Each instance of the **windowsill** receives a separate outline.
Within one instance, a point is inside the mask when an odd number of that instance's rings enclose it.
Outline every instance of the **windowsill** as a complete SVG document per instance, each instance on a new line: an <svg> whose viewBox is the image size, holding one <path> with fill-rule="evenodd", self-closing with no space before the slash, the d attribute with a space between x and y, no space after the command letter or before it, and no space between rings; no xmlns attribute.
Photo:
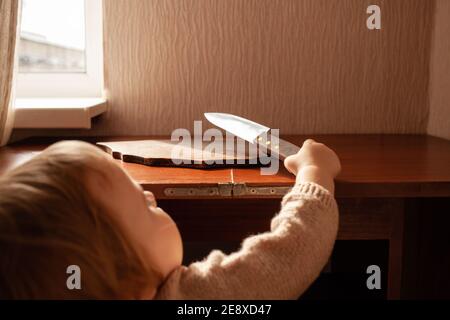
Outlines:
<svg viewBox="0 0 450 320"><path fill-rule="evenodd" d="M91 119L103 113L107 110L106 100L102 98L20 98L15 100L15 113L14 128L19 129L91 129Z"/></svg>

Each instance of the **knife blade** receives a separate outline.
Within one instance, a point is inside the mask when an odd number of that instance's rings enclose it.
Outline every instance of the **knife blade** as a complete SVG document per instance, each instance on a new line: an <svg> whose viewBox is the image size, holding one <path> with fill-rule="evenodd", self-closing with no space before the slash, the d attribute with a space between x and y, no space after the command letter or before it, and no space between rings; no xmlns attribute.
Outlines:
<svg viewBox="0 0 450 320"><path fill-rule="evenodd" d="M203 113L208 121L218 127L250 143L255 144L262 148L269 149L272 155L277 155L282 160L289 156L297 153L301 148L285 140L278 138L273 139L268 139L268 133L271 129L268 127L255 122L232 114L224 113Z"/></svg>

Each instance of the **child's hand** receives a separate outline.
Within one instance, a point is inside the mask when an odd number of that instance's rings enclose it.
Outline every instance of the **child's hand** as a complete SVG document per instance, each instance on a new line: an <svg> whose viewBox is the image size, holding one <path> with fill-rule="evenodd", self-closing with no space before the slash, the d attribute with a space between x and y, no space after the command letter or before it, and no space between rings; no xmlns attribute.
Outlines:
<svg viewBox="0 0 450 320"><path fill-rule="evenodd" d="M302 147L298 153L290 156L285 159L284 163L287 170L297 176L297 182L314 182L320 184L331 192L334 192L334 185L333 180L341 170L341 167L339 159L333 150L321 143L318 143L311 139L307 139L304 143Z"/></svg>
<svg viewBox="0 0 450 320"><path fill-rule="evenodd" d="M298 153L290 156L285 159L284 164L288 171L289 171L295 175L303 168L310 166L316 167L330 174L334 178L340 171L340 162L335 152L323 144L322 143L318 143L311 139L304 141L304 142L302 147Z"/></svg>

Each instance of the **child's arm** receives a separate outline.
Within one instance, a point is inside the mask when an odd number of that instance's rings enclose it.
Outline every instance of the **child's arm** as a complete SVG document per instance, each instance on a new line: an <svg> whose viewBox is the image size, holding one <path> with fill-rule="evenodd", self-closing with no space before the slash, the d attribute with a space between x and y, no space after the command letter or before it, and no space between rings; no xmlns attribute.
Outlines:
<svg viewBox="0 0 450 320"><path fill-rule="evenodd" d="M330 256L337 233L338 221L338 213L337 206L332 194L334 190L333 179L340 169L339 161L335 153L323 145L308 140L297 154L286 159L285 164L289 171L297 175L296 184L290 192L283 198L281 212L271 221L271 231L247 238L238 252L228 255L216 250L212 252L204 261L194 263L187 267L180 267L172 273L157 293L157 299L294 299L301 295L317 277Z"/></svg>

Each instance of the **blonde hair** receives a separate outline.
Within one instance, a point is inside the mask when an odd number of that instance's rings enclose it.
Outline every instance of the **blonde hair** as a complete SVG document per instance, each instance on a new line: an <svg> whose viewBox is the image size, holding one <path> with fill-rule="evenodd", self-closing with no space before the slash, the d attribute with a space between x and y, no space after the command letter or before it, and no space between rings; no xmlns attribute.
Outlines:
<svg viewBox="0 0 450 320"><path fill-rule="evenodd" d="M67 141L54 144L29 161L0 178L0 299L101 299L138 298L141 291L150 286L156 286L161 280L157 274L146 267L118 225L89 191L86 180L94 176L108 185L108 177L100 168L106 159L97 148L87 143L76 141ZM66 281L69 276L66 272L69 265L78 265L81 270L81 290L69 290L66 285Z"/></svg>

